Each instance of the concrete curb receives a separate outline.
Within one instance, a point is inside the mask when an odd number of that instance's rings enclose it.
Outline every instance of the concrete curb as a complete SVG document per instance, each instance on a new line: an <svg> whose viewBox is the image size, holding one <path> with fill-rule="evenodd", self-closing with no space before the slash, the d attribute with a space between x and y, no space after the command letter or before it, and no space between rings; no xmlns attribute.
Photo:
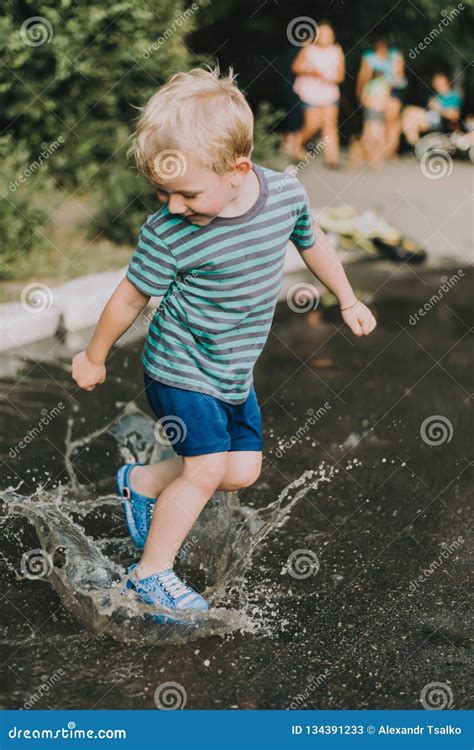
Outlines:
<svg viewBox="0 0 474 750"><path fill-rule="evenodd" d="M21 303L6 303L0 305L0 351L5 351L65 332L77 332L95 325L106 303L126 272L127 266L122 269L83 276L56 287L50 287L41 283L28 284L23 290ZM307 269L294 245L289 244L284 269L284 275ZM161 298L151 297L148 307L156 308ZM283 283L280 299L285 296Z"/></svg>

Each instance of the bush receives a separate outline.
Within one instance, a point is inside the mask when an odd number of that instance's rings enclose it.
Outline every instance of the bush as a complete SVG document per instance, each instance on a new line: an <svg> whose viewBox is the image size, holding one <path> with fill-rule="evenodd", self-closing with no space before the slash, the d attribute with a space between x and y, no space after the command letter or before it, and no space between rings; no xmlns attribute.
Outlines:
<svg viewBox="0 0 474 750"><path fill-rule="evenodd" d="M0 141L0 186L2 197L0 204L0 233L2 239L0 245L0 275L3 279L13 277L12 264L18 260L18 254L26 255L31 249L45 244L45 239L42 232L48 217L44 209L37 206L37 195L52 189L51 180L28 160L28 152L23 143L15 143L10 136L1 136Z"/></svg>
<svg viewBox="0 0 474 750"><path fill-rule="evenodd" d="M68 194L93 193L98 208L92 233L99 231L116 242L135 243L139 227L149 213L156 211L159 205L154 191L125 156L139 111L153 92L173 73L197 65L183 39L199 25L204 25L210 11L202 0L186 7L178 0L117 0L90 0L87 4L66 0L24 0L20 3L6 4L0 24L0 39L4 64L0 68L0 119L3 131L10 135L10 160L6 168L7 200L2 212L6 252L26 252L39 237L35 231L47 216L34 207L35 191L40 192L40 176L46 180L46 173ZM261 138L274 117L264 105L257 120L255 159L264 161L270 158L277 137ZM8 181L31 163L36 162L46 149L48 156L34 177L13 196L8 192Z"/></svg>
<svg viewBox="0 0 474 750"><path fill-rule="evenodd" d="M36 208L27 208L40 184L36 177L11 198L7 183L27 165L38 160L38 155L59 143L39 171L48 172L62 189L79 194L91 192L104 196L103 210L108 217L102 228L118 239L132 235L132 228L138 223L130 220L129 210L134 204L135 174L125 160L125 152L139 107L172 73L189 67L191 55L183 43L183 37L195 24L196 11L185 11L182 4L173 0L133 0L104 2L92 0L86 4L67 0L27 1L5 5L0 25L3 64L0 68L0 118L3 132L11 136L12 155L4 176L7 200L2 210L3 223L8 231L8 248L16 247L16 252L27 250L32 240L32 229L46 218Z"/></svg>

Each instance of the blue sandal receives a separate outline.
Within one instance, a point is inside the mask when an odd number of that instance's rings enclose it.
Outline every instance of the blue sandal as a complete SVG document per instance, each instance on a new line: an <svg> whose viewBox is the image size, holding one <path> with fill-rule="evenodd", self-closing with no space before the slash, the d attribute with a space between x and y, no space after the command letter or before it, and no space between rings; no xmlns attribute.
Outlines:
<svg viewBox="0 0 474 750"><path fill-rule="evenodd" d="M131 470L136 466L141 466L144 464L138 463L122 465L117 472L116 479L119 492L122 498L121 504L129 532L133 542L140 549L144 548L150 525L154 507L156 502L156 498L147 497L136 492L130 487L129 477Z"/></svg>

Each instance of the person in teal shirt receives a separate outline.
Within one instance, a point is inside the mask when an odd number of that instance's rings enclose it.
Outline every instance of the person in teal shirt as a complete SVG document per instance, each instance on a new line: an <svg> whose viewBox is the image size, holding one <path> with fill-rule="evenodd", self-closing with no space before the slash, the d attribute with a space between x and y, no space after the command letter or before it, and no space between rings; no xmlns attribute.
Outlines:
<svg viewBox="0 0 474 750"><path fill-rule="evenodd" d="M398 49L389 45L388 40L383 36L377 38L374 42L373 48L368 50L363 53L357 80L356 91L359 100L362 105L363 93L366 85L375 72L381 74L389 87L389 95L386 102L384 112L385 131L384 142L384 157L392 159L396 158L399 146L401 127L401 112L407 80L405 74L405 65L403 53Z"/></svg>
<svg viewBox="0 0 474 750"><path fill-rule="evenodd" d="M422 134L432 131L443 131L451 126L455 126L459 119L462 105L462 99L458 92L452 89L447 73L437 72L432 79L432 87L434 94L429 100L426 108L415 106L410 106L405 109L402 122L403 131L408 142L413 146L417 143Z"/></svg>

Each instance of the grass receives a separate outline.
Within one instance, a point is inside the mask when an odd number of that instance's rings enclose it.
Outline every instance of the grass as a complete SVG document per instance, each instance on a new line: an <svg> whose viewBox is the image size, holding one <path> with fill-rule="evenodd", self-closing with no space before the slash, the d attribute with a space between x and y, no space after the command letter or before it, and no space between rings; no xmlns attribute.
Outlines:
<svg viewBox="0 0 474 750"><path fill-rule="evenodd" d="M0 289L0 302L19 301L22 289L30 283L39 282L52 286L57 286L66 281L84 275L120 268L127 265L133 253L133 248L126 245L117 245L101 235L91 238L90 228L93 224L93 196L77 199L73 198L66 201L58 196L56 206L48 205L52 221L45 227L38 230L44 240L43 247L34 248L26 255L18 254L18 258L13 258L8 261L9 280L3 280Z"/></svg>

